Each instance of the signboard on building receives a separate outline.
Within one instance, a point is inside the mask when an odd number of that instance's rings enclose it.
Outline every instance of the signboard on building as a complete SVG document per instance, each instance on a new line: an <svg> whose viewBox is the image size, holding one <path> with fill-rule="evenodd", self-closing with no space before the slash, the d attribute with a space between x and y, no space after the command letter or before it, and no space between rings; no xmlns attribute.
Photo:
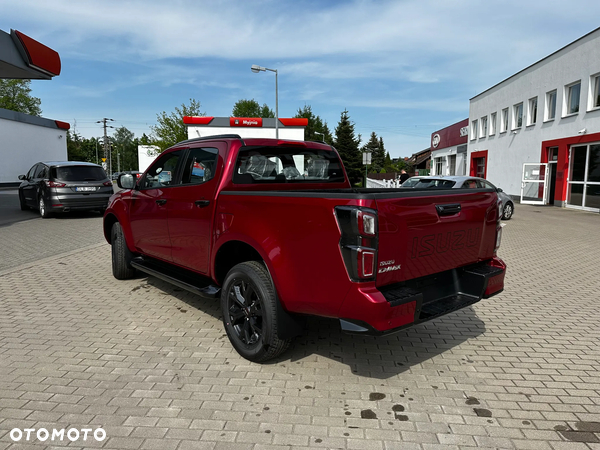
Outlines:
<svg viewBox="0 0 600 450"><path fill-rule="evenodd" d="M431 139L431 147L433 150L456 146L463 144L467 144L468 138L468 118L462 121L454 124L433 133Z"/></svg>

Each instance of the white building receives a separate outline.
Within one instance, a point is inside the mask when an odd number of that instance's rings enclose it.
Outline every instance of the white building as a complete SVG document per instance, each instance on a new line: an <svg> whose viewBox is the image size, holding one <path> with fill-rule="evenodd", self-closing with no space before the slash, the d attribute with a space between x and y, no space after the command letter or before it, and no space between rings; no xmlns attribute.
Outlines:
<svg viewBox="0 0 600 450"><path fill-rule="evenodd" d="M600 211L600 27L586 35L474 97L470 100L468 153L469 161L469 174L483 176L514 197L521 197L523 202L551 204L595 211Z"/></svg>
<svg viewBox="0 0 600 450"><path fill-rule="evenodd" d="M0 108L0 186L19 185L18 175L27 173L34 164L41 161L67 161L66 133L70 126L68 123L42 118Z"/></svg>
<svg viewBox="0 0 600 450"><path fill-rule="evenodd" d="M431 175L466 175L467 167L467 154L468 128L469 118L454 124L433 133L431 139Z"/></svg>

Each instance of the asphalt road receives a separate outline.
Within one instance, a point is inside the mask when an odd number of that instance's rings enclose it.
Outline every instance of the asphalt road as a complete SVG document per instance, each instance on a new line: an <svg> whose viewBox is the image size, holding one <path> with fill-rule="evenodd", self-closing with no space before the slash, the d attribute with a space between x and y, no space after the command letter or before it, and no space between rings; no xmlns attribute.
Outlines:
<svg viewBox="0 0 600 450"><path fill-rule="evenodd" d="M27 220L29 220L40 217L36 211L21 211L19 206L18 191L16 190L0 190L0 227Z"/></svg>

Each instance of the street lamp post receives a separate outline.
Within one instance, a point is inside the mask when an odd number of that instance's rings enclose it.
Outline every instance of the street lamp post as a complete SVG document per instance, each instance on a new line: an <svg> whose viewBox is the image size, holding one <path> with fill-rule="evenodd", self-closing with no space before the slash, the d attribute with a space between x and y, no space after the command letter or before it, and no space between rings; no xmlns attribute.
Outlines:
<svg viewBox="0 0 600 450"><path fill-rule="evenodd" d="M276 100L275 123L276 137L278 140L278 83L278 73L277 69L272 69L264 67L257 65L252 65L251 67L251 71L255 73L258 73L262 71L270 71L275 73L276 85Z"/></svg>
<svg viewBox="0 0 600 450"><path fill-rule="evenodd" d="M368 166L371 162L371 151L369 150L365 150L367 151L363 151L363 163L365 166L365 179L364 186L366 189L367 185L367 179L368 175L367 170L368 170Z"/></svg>

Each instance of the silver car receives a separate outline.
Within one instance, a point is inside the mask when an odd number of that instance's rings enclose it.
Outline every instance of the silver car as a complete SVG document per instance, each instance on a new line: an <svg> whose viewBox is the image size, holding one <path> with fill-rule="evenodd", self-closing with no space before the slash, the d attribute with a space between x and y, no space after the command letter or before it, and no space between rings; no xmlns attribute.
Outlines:
<svg viewBox="0 0 600 450"><path fill-rule="evenodd" d="M421 188L444 189L466 189L470 188L491 189L495 190L502 203L502 220L510 220L514 213L514 203L510 196L503 192L502 188L498 188L488 181L482 178L467 176L426 176L424 177L412 177L403 183L401 187L411 187L417 189Z"/></svg>
<svg viewBox="0 0 600 450"><path fill-rule="evenodd" d="M26 175L20 175L19 197L21 209L25 210L30 208L38 210L43 219L53 213L80 210L96 210L103 213L107 206L109 198L114 192L112 183L101 166L92 163L68 161L53 161L51 162L41 162L34 165Z"/></svg>

